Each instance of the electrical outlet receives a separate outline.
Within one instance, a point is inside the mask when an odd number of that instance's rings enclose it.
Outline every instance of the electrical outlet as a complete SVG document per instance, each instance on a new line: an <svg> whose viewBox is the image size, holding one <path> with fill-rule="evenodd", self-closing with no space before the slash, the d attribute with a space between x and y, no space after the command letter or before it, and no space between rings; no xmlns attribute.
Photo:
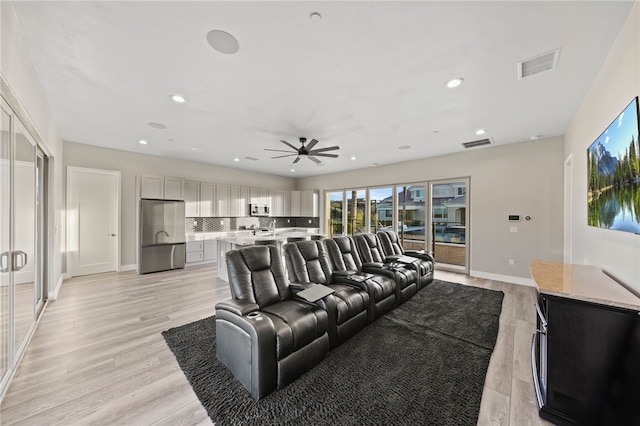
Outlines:
<svg viewBox="0 0 640 426"><path fill-rule="evenodd" d="M224 220L221 220L220 223L220 225L224 225Z"/></svg>
<svg viewBox="0 0 640 426"><path fill-rule="evenodd" d="M308 223L311 224L312 222L312 220L308 220Z"/></svg>
<svg viewBox="0 0 640 426"><path fill-rule="evenodd" d="M513 266L514 264L515 266L515 260L513 259L509 259L509 265Z"/></svg>

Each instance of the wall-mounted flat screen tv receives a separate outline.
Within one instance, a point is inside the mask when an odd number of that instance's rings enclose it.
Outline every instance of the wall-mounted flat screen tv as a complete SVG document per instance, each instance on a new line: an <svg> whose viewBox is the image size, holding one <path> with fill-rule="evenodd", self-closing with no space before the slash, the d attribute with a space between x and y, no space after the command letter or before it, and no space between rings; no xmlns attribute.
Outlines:
<svg viewBox="0 0 640 426"><path fill-rule="evenodd" d="M588 172L588 225L640 234L640 156L638 96L631 102L593 143L587 150Z"/></svg>

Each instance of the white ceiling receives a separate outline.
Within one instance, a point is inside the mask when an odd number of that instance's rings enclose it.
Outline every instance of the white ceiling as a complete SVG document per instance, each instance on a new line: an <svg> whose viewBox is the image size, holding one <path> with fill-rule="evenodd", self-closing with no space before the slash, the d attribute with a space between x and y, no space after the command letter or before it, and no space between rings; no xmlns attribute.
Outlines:
<svg viewBox="0 0 640 426"><path fill-rule="evenodd" d="M490 136L496 145L528 141L533 136L549 137L563 135L633 5L633 1L367 2L225 2L185 1L99 2L26 1L13 4L63 140L292 177L311 176L463 151L461 143ZM297 145L299 136L319 139L316 149L339 144L338 159L323 159L322 167L303 157L290 173L292 157L273 160L265 148L286 149L280 138ZM557 69L519 80L516 63L560 47ZM240 42L239 53L228 55L212 50L205 36L214 29L229 32ZM457 89L447 89L446 82L453 77L464 77L465 83ZM171 94L182 94L188 101L179 105L170 99ZM308 18L312 12L320 12L323 20L314 23ZM150 121L165 124L164 130L149 127ZM486 135L475 136L478 128L487 129ZM138 139L148 140L148 146L139 145Z"/></svg>

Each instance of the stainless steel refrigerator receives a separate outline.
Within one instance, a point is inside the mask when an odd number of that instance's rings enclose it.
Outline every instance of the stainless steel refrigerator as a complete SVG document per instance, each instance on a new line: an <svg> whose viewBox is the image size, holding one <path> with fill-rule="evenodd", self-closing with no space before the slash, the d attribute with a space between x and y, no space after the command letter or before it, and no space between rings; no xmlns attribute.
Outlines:
<svg viewBox="0 0 640 426"><path fill-rule="evenodd" d="M140 247L138 272L142 274L173 269L184 268L186 252L185 223L185 201L171 200L142 199L140 207Z"/></svg>

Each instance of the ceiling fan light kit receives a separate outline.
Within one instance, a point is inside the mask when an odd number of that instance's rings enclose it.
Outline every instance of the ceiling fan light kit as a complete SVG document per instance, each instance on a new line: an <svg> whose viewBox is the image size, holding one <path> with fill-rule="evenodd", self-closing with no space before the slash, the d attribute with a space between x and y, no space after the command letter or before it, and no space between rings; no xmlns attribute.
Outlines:
<svg viewBox="0 0 640 426"><path fill-rule="evenodd" d="M315 157L320 157L337 158L338 154L330 154L326 152L340 149L339 146L335 146L316 149L313 149L319 141L315 139L313 139L305 146L307 139L302 136L299 140L302 146L298 148L286 141L282 140L279 142L281 142L293 150L264 149L265 151L282 152L286 152L288 154L271 157L273 159L296 156L292 164L296 163L300 160L301 156L305 156L317 164L321 164L321 160Z"/></svg>

